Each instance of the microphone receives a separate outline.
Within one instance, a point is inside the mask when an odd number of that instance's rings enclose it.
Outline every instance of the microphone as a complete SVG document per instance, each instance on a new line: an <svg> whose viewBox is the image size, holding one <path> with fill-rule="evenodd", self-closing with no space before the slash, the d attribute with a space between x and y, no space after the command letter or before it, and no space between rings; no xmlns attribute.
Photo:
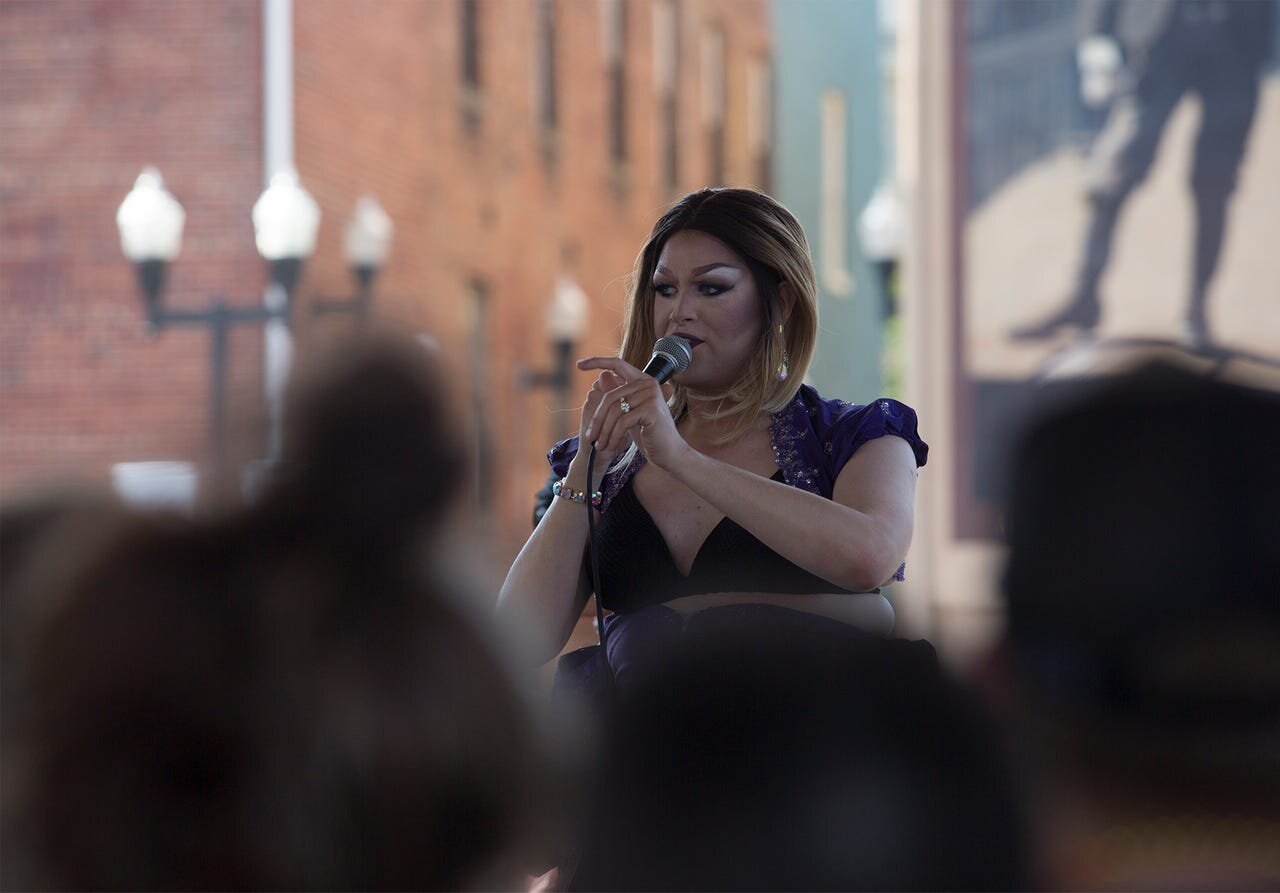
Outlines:
<svg viewBox="0 0 1280 893"><path fill-rule="evenodd" d="M655 344L651 358L643 370L644 373L654 378L661 384L675 374L685 371L692 361L692 346L688 340L679 336L671 335L659 338Z"/></svg>

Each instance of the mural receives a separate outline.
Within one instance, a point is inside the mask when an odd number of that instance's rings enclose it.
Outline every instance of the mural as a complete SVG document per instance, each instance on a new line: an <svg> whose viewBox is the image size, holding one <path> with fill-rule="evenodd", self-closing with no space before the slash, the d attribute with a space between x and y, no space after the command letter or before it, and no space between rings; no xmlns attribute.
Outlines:
<svg viewBox="0 0 1280 893"><path fill-rule="evenodd" d="M1107 356L1146 347L1175 346L1213 368L1243 367L1280 378L1280 77L1276 0L971 0L963 6L957 50L963 81L958 177L961 183L961 370L972 405L961 447L968 463L957 526L962 537L991 537L995 515L986 509L998 500L1004 446L1021 413L1044 392L1043 383Z"/></svg>

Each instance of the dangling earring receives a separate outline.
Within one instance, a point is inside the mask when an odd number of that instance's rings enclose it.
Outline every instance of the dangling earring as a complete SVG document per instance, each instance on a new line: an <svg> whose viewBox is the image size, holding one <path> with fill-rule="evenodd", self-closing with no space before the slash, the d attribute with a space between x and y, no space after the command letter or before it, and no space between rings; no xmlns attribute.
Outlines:
<svg viewBox="0 0 1280 893"><path fill-rule="evenodd" d="M777 377L779 381L783 381L787 380L789 373L789 353L785 345L785 338L783 341L783 357L781 363L778 368ZM778 330L779 338L783 340L783 325L779 323Z"/></svg>

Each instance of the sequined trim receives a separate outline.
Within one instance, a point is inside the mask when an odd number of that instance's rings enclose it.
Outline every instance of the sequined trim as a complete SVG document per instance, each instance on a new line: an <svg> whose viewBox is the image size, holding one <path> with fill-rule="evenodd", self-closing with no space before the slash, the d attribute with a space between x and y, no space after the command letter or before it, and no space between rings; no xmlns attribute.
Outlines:
<svg viewBox="0 0 1280 893"><path fill-rule="evenodd" d="M799 445L806 435L803 417L805 413L803 399L798 395L787 407L773 415L770 427L774 459L789 486L820 494L818 469L805 463L801 457Z"/></svg>

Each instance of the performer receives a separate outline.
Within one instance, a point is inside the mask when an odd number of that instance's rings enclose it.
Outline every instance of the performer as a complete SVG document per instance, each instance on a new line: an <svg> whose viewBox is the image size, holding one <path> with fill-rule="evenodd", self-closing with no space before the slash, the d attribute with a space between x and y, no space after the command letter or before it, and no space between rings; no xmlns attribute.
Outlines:
<svg viewBox="0 0 1280 893"><path fill-rule="evenodd" d="M770 197L750 189L701 189L677 201L656 224L637 259L619 356L580 359L578 367L599 373L583 402L579 435L556 444L549 454L558 492L511 568L500 594L499 611L540 636L542 661L562 650L591 593L587 511L596 511L602 606L612 612L604 626L608 665L621 689L671 642L713 623L763 625L800 641L851 639L891 633L894 613L878 587L901 577L912 530L915 480L928 455L912 409L890 398L857 405L823 397L801 382L814 350L817 330L816 278L803 230L792 214ZM642 371L658 337L679 334L692 344L692 364L664 386ZM588 446L597 447L596 480L587 482Z"/></svg>
<svg viewBox="0 0 1280 893"><path fill-rule="evenodd" d="M1184 340L1194 348L1208 347L1210 336L1206 314L1207 290L1217 266L1224 235L1226 211L1258 103L1259 75L1269 56L1275 12L1273 0L1095 0L1082 4L1083 39L1078 51L1083 99L1089 105L1101 105L1116 97L1093 149L1087 191L1091 213L1076 284L1066 304L1043 320L1013 331L1015 339L1047 338L1067 325L1092 330L1100 318L1098 286L1110 258L1116 225L1127 198L1148 174L1167 121L1185 93L1197 93L1203 106L1190 178L1196 216L1194 257L1190 295L1184 323Z"/></svg>

